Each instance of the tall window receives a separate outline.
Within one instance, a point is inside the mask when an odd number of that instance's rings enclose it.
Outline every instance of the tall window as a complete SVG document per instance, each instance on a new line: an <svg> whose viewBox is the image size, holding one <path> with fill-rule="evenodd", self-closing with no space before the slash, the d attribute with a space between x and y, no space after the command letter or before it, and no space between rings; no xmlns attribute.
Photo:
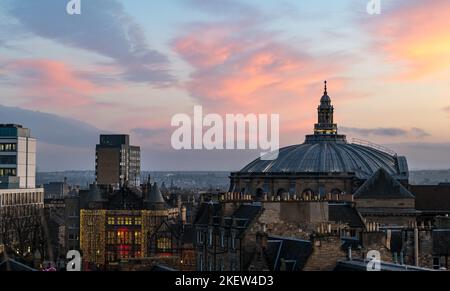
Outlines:
<svg viewBox="0 0 450 291"><path fill-rule="evenodd" d="M222 228L221 233L221 244L220 244L222 248L225 247L225 232Z"/></svg>
<svg viewBox="0 0 450 291"><path fill-rule="evenodd" d="M236 248L236 233L233 229L232 234L231 242L232 244L232 249L235 250Z"/></svg>
<svg viewBox="0 0 450 291"><path fill-rule="evenodd" d="M213 243L213 229L211 228L209 228L208 235L208 242L211 247Z"/></svg>
<svg viewBox="0 0 450 291"><path fill-rule="evenodd" d="M199 230L198 232L197 230L197 242L198 244L202 244L203 242L203 232Z"/></svg>
<svg viewBox="0 0 450 291"><path fill-rule="evenodd" d="M203 254L198 254L198 269L199 271L203 271L204 263Z"/></svg>
<svg viewBox="0 0 450 291"><path fill-rule="evenodd" d="M170 238L168 237L159 237L157 241L157 246L158 252L167 252L171 251L172 247L172 242Z"/></svg>

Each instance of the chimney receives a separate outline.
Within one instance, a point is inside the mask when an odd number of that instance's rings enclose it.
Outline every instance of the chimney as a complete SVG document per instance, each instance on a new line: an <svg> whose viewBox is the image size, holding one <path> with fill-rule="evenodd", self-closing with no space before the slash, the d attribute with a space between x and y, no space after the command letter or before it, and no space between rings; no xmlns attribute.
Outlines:
<svg viewBox="0 0 450 291"><path fill-rule="evenodd" d="M181 219L182 225L185 225L187 221L187 211L186 206L182 206L181 209Z"/></svg>

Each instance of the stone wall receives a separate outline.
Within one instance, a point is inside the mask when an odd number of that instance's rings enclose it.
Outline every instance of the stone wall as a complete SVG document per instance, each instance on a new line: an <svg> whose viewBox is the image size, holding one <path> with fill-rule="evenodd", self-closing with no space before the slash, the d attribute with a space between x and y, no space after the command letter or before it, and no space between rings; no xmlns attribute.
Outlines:
<svg viewBox="0 0 450 291"><path fill-rule="evenodd" d="M413 198L411 199L355 199L357 209L358 208L396 208L415 209L415 199Z"/></svg>
<svg viewBox="0 0 450 291"><path fill-rule="evenodd" d="M338 261L345 260L347 256L346 252L341 249L341 239L336 236L319 236L312 239L313 247L313 252L306 264L303 271L333 271Z"/></svg>

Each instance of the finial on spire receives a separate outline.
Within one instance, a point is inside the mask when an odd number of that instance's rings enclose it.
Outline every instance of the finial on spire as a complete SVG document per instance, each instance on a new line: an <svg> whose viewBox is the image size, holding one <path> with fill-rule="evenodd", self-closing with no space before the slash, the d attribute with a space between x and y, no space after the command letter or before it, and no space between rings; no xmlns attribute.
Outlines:
<svg viewBox="0 0 450 291"><path fill-rule="evenodd" d="M324 84L324 95L328 95L327 88L327 82L325 79Z"/></svg>

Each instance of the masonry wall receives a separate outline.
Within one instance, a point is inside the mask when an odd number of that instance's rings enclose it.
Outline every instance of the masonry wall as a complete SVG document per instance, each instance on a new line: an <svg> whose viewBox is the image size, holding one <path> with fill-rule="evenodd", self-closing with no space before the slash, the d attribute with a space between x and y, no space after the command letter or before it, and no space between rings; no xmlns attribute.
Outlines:
<svg viewBox="0 0 450 291"><path fill-rule="evenodd" d="M313 252L306 264L303 270L306 271L333 271L338 261L345 260L346 256L344 252L340 250L341 241L339 237L331 236L325 237L319 237L314 239L313 244Z"/></svg>

